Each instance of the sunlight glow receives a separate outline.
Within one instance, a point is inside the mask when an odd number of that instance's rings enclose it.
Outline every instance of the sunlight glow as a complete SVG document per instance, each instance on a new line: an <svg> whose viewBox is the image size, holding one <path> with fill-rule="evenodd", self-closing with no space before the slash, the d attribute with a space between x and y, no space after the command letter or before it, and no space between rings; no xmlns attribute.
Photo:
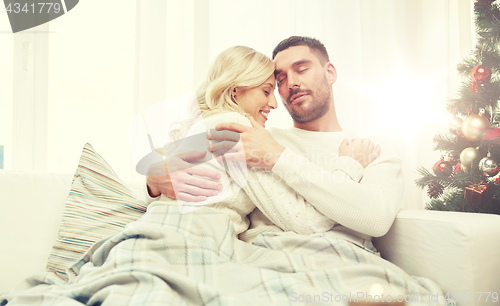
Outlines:
<svg viewBox="0 0 500 306"><path fill-rule="evenodd" d="M449 114L445 111L446 97L446 89L439 86L446 86L446 73L438 73L425 78L420 78L409 74L402 69L398 69L392 78L376 86L365 86L361 89L364 93L365 97L370 101L370 105L374 119L368 128L371 130L386 130L390 129L394 132L403 132L407 135L413 135L420 129L432 123L441 122L444 124L449 121Z"/></svg>

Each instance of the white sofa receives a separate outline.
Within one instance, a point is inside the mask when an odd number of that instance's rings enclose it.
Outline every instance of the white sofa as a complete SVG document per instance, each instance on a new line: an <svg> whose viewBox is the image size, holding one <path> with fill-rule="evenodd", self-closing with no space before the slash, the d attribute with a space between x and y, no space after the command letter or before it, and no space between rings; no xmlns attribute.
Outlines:
<svg viewBox="0 0 500 306"><path fill-rule="evenodd" d="M374 243L383 257L397 265L412 275L427 277L437 282L445 293L449 292L449 297L458 299L457 305L499 305L500 299L495 302L491 293L487 302L487 292L500 294L500 216L496 215L444 212L420 210L402 210L388 233L383 237L374 239ZM23 279L32 274L44 271L48 256L56 237L65 201L70 188L72 175L59 175L43 173L10 171L0 170L0 233L2 249L0 253L0 293L9 290ZM140 196L143 192L140 186L129 185ZM478 292L484 292L481 296Z"/></svg>

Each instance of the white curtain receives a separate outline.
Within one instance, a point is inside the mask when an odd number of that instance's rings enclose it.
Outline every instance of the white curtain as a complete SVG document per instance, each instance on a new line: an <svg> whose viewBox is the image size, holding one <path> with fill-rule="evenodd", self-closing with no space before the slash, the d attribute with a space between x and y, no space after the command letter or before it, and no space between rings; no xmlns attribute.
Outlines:
<svg viewBox="0 0 500 306"><path fill-rule="evenodd" d="M26 152L28 142L31 146L22 160L12 162L12 168L71 174L76 167L81 149L88 140L124 180L142 180L141 176L135 173L128 146L128 121L140 111L159 102L194 90L201 82L211 62L219 52L233 45L247 45L270 56L276 43L291 35L305 35L317 38L325 44L338 73L338 80L334 85L335 103L342 127L362 134L389 137L399 146L403 161L403 169L406 182L403 206L409 208L422 208L426 195L414 186L415 170L420 164L430 168L439 158L439 153L432 152L432 138L434 134L445 130L448 118L444 108L447 98L454 96L460 82L455 69L457 63L469 53L474 44L472 0L294 0L251 0L166 0L108 1L86 0L66 15L49 23L43 31L32 30L27 34L14 34L14 58L20 58L27 41L31 43L34 63L45 60L46 65L39 65L33 75L36 85L16 78L22 73L22 60L13 63L13 94L4 96L14 102L12 119L14 127L10 155ZM287 128L293 123L281 104L270 116L267 126ZM33 108L29 126L16 125L24 116L17 105L38 105ZM16 101L16 92L27 91L35 94L21 97ZM7 78L2 70L2 79Z"/></svg>

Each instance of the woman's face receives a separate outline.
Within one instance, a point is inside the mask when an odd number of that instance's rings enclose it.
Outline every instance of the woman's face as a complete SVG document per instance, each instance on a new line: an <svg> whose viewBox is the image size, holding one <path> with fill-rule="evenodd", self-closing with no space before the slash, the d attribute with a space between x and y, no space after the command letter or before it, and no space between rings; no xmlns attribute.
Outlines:
<svg viewBox="0 0 500 306"><path fill-rule="evenodd" d="M244 90L238 89L237 87L234 97L236 102L245 112L249 114L260 124L264 126L271 109L274 109L278 106L274 95L275 81L275 77L273 73L265 82L259 86Z"/></svg>

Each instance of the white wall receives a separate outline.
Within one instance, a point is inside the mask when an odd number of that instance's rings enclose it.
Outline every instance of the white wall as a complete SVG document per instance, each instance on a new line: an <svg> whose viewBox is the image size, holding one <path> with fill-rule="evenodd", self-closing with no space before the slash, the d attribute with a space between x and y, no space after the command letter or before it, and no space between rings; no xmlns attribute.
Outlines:
<svg viewBox="0 0 500 306"><path fill-rule="evenodd" d="M48 85L49 96L48 103L48 152L47 171L59 173L72 173L76 167L79 155L85 142L90 142L95 148L111 165L121 177L128 178L130 172L128 168L132 166L128 146L128 123L133 114L135 82L136 24L136 3L132 1L121 1L119 7L116 1L80 1L76 7L66 15L50 23L50 39Z"/></svg>
<svg viewBox="0 0 500 306"><path fill-rule="evenodd" d="M0 14L0 145L4 145L4 169L11 168L12 154L12 118L13 84L13 63L14 39L10 28L10 24L6 14Z"/></svg>

